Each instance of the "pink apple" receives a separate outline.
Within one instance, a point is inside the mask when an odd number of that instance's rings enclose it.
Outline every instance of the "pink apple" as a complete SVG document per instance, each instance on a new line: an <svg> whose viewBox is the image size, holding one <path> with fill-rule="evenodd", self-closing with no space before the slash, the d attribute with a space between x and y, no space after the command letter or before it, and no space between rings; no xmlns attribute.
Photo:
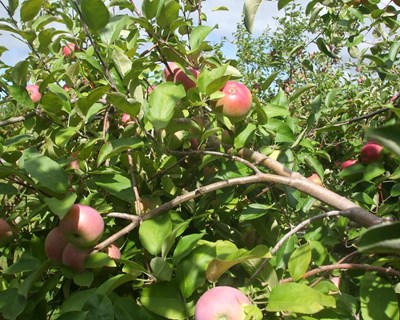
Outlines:
<svg viewBox="0 0 400 320"><path fill-rule="evenodd" d="M11 239L13 235L11 227L7 221L2 218L0 218L0 247L5 246Z"/></svg>
<svg viewBox="0 0 400 320"><path fill-rule="evenodd" d="M71 155L71 156L73 160L68 164L69 168L76 170L80 170L79 162L78 158L78 154L77 152L73 152Z"/></svg>
<svg viewBox="0 0 400 320"><path fill-rule="evenodd" d="M62 229L58 226L50 231L47 236L45 240L45 250L47 257L55 262L59 263L63 262L62 261L63 252L68 243L68 241Z"/></svg>
<svg viewBox="0 0 400 320"><path fill-rule="evenodd" d="M312 175L307 178L310 181L322 186L323 184L321 179L318 174L314 173Z"/></svg>
<svg viewBox="0 0 400 320"><path fill-rule="evenodd" d="M80 204L74 204L64 217L60 222L60 226L69 241L73 244L79 247L90 247L100 239L104 230L104 222L102 216L94 208Z"/></svg>
<svg viewBox="0 0 400 320"><path fill-rule="evenodd" d="M225 96L218 100L216 104L217 109L220 109L224 115L225 115L233 121L238 121L243 120L250 110L252 103L252 96L250 90L244 85L238 82L234 81L228 81L223 88L222 91Z"/></svg>
<svg viewBox="0 0 400 320"><path fill-rule="evenodd" d="M188 90L196 86L196 84L183 70L179 69L175 71L175 76L174 74L173 82L177 84L181 84L184 86L185 90ZM193 68L188 68L187 70L197 79L199 74L199 71Z"/></svg>
<svg viewBox="0 0 400 320"><path fill-rule="evenodd" d="M344 169L357 163L359 161L357 160L352 159L344 161L341 165L341 170L345 170Z"/></svg>
<svg viewBox="0 0 400 320"><path fill-rule="evenodd" d="M35 103L39 102L41 99L42 95L39 91L39 86L35 84L31 84L26 86L26 89L28 93L31 98L31 100Z"/></svg>
<svg viewBox="0 0 400 320"><path fill-rule="evenodd" d="M78 48L74 43L69 43L63 47L63 53L64 57L67 57L71 55L75 50L79 50L79 46Z"/></svg>
<svg viewBox="0 0 400 320"><path fill-rule="evenodd" d="M121 252L119 248L114 244L110 244L107 248L107 252L108 256L112 259L120 259L121 257Z"/></svg>
<svg viewBox="0 0 400 320"><path fill-rule="evenodd" d="M77 247L70 243L68 243L65 248L62 255L62 263L67 266L71 267L75 272L79 273L83 272L85 268L84 266L85 260L88 256L90 252L90 249L84 249Z"/></svg>
<svg viewBox="0 0 400 320"><path fill-rule="evenodd" d="M131 118L131 116L129 114L125 113L123 113L121 117L121 122L124 126L125 125L132 123Z"/></svg>
<svg viewBox="0 0 400 320"><path fill-rule="evenodd" d="M174 77L175 71L180 69L179 68L178 65L173 62L168 62L169 70L166 66L163 71L164 77L166 81L172 81Z"/></svg>
<svg viewBox="0 0 400 320"><path fill-rule="evenodd" d="M221 319L238 320L244 320L245 318L244 306L251 304L248 298L239 290L235 288L227 286L217 286L205 292L196 303L195 312L195 320L217 320Z"/></svg>
<svg viewBox="0 0 400 320"><path fill-rule="evenodd" d="M375 161L379 159L383 148L382 146L372 141L365 143L360 152L361 158L361 162L364 164L368 164Z"/></svg>

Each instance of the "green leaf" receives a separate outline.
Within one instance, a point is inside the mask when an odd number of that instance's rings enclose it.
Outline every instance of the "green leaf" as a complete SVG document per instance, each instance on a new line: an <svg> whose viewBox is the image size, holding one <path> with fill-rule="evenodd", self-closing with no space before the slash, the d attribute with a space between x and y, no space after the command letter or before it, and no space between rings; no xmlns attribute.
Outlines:
<svg viewBox="0 0 400 320"><path fill-rule="evenodd" d="M11 74L13 81L14 84L21 86L25 86L29 68L29 62L25 60L17 63L12 70Z"/></svg>
<svg viewBox="0 0 400 320"><path fill-rule="evenodd" d="M18 274L16 273L35 271L40 268L41 264L40 260L34 257L27 254L24 254L13 264L1 273L6 274Z"/></svg>
<svg viewBox="0 0 400 320"><path fill-rule="evenodd" d="M126 138L121 138L114 140L106 142L100 149L97 161L98 166L104 162L104 161L129 149L133 150L140 148L144 146L144 142L140 138L136 137L130 137Z"/></svg>
<svg viewBox="0 0 400 320"><path fill-rule="evenodd" d="M111 301L107 296L103 295L95 294L89 298L83 306L82 311L87 311L87 315L86 320L111 319L114 319L114 309L113 305Z"/></svg>
<svg viewBox="0 0 400 320"><path fill-rule="evenodd" d="M174 251L172 258L173 263L175 264L179 263L179 261L186 257L196 246L198 242L204 235L203 233L197 234L193 233L195 234L190 234L183 237L179 240L177 245Z"/></svg>
<svg viewBox="0 0 400 320"><path fill-rule="evenodd" d="M123 76L125 76L132 68L132 62L126 54L117 46L113 46L113 51L112 55L113 61L119 73Z"/></svg>
<svg viewBox="0 0 400 320"><path fill-rule="evenodd" d="M160 0L143 0L142 3L141 9L143 14L145 18L149 19L149 20L156 17L157 11L159 4Z"/></svg>
<svg viewBox="0 0 400 320"><path fill-rule="evenodd" d="M237 250L233 253L222 259L213 259L209 264L206 273L207 280L211 282L215 282L228 270L232 267L238 264L252 259L259 258L270 258L269 249L267 246L259 245L250 251L243 249Z"/></svg>
<svg viewBox="0 0 400 320"><path fill-rule="evenodd" d="M400 222L393 222L395 223L374 226L367 229L361 234L359 239L357 243L358 250L361 252L372 253L400 253Z"/></svg>
<svg viewBox="0 0 400 320"><path fill-rule="evenodd" d="M258 10L263 1L264 0L245 0L243 11L244 15L244 23L246 28L249 33L252 33L253 29L254 20Z"/></svg>
<svg viewBox="0 0 400 320"><path fill-rule="evenodd" d="M62 219L75 202L77 195L74 193L69 192L66 195L63 199L58 199L53 197L51 198L46 197L44 200L52 212L56 214L60 219Z"/></svg>
<svg viewBox="0 0 400 320"><path fill-rule="evenodd" d="M213 27L200 25L200 26L195 27L192 31L190 35L190 40L189 44L190 44L191 51L194 51L200 47L205 39L211 32L214 28Z"/></svg>
<svg viewBox="0 0 400 320"><path fill-rule="evenodd" d="M157 281L170 281L172 277L172 269L171 267L165 259L160 257L155 257L150 261L150 265L152 272L152 274L156 277Z"/></svg>
<svg viewBox="0 0 400 320"><path fill-rule="evenodd" d="M173 226L170 218L166 215L161 215L152 219L146 220L140 225L139 232L139 237L142 244L145 249L151 254L155 256L161 253L163 243L168 237L172 231Z"/></svg>
<svg viewBox="0 0 400 320"><path fill-rule="evenodd" d="M267 305L266 310L270 312L292 312L308 314L313 314L322 310L326 307L335 307L335 298L332 296L325 295L314 289L303 284L293 283L286 284L282 284L275 287L271 290L269 301Z"/></svg>
<svg viewBox="0 0 400 320"><path fill-rule="evenodd" d="M99 174L94 177L95 184L115 196L122 200L130 203L135 200L130 179L125 176L121 174L115 173L108 174Z"/></svg>
<svg viewBox="0 0 400 320"><path fill-rule="evenodd" d="M13 185L5 183L0 183L0 194L5 195L15 195L19 193L18 189L13 186Z"/></svg>
<svg viewBox="0 0 400 320"><path fill-rule="evenodd" d="M110 15L108 9L102 0L82 0L81 7L82 13L82 17L85 23L91 28L96 31L98 31L105 27L108 23L110 19Z"/></svg>
<svg viewBox="0 0 400 320"><path fill-rule="evenodd" d="M149 99L149 106L148 110L145 110L147 116L154 127L158 129L165 128L169 123L173 116L179 100L186 96L186 92L182 85L178 86L171 82L164 82L156 87L151 93Z"/></svg>
<svg viewBox="0 0 400 320"><path fill-rule="evenodd" d="M267 205L258 203L252 203L247 206L241 210L239 220L240 222L252 220L257 219L267 214L268 214L268 210L272 208L274 204Z"/></svg>
<svg viewBox="0 0 400 320"><path fill-rule="evenodd" d="M205 68L201 71L197 80L197 85L200 91L205 94L210 95L220 90L225 84L228 80L230 76L226 74L228 71L228 64L223 65L211 70Z"/></svg>
<svg viewBox="0 0 400 320"><path fill-rule="evenodd" d="M279 74L279 72L275 72L271 74L261 85L261 89L264 91L268 89Z"/></svg>
<svg viewBox="0 0 400 320"><path fill-rule="evenodd" d="M105 44L110 45L116 40L117 40L121 32L128 22L130 18L126 15L119 15L117 16L112 16L107 25L99 31L100 38Z"/></svg>
<svg viewBox="0 0 400 320"><path fill-rule="evenodd" d="M25 22L29 21L36 17L36 16L39 12L43 3L43 0L27 0L22 3L20 13L21 19L24 23Z"/></svg>
<svg viewBox="0 0 400 320"><path fill-rule="evenodd" d="M395 43L394 41L389 50L389 58L391 61L395 61L398 53L400 49L400 41L396 41Z"/></svg>
<svg viewBox="0 0 400 320"><path fill-rule="evenodd" d="M68 176L65 171L58 163L51 159L46 156L40 155L37 156L29 157L24 160L21 168L23 169L35 179L38 181L39 186L42 186L54 192L59 193L63 193L67 190L69 185L69 181Z"/></svg>
<svg viewBox="0 0 400 320"><path fill-rule="evenodd" d="M328 57L336 59L340 57L338 56L331 51L323 38L319 37L316 42L317 46L321 52L328 56Z"/></svg>
<svg viewBox="0 0 400 320"><path fill-rule="evenodd" d="M132 281L136 279L137 277L136 275L128 274L119 274L109 278L98 287L97 290L95 287L95 291L97 294L104 295L108 295L114 291L114 290L122 285Z"/></svg>
<svg viewBox="0 0 400 320"><path fill-rule="evenodd" d="M90 92L88 96L84 97L78 99L77 103L79 107L82 112L82 114L86 116L91 106L97 102L100 99L110 90L110 86L103 86L95 89Z"/></svg>
<svg viewBox="0 0 400 320"><path fill-rule="evenodd" d="M400 125L392 125L394 126L389 126L375 129L371 128L367 128L365 131L366 136L374 140L383 146L390 150L398 156L400 156Z"/></svg>
<svg viewBox="0 0 400 320"><path fill-rule="evenodd" d="M283 9L286 5L295 0L279 0L278 3L278 10L279 10Z"/></svg>
<svg viewBox="0 0 400 320"><path fill-rule="evenodd" d="M33 109L35 105L34 104L31 99L25 87L23 86L9 86L8 89L10 93L11 96L23 107L27 109Z"/></svg>
<svg viewBox="0 0 400 320"><path fill-rule="evenodd" d="M85 261L85 268L89 268L93 269L94 268L111 267L115 267L116 265L115 261L109 257L107 253L103 252L96 252L98 253L91 254Z"/></svg>
<svg viewBox="0 0 400 320"><path fill-rule="evenodd" d="M144 308L137 305L136 301L131 298L127 297L117 297L113 302L115 314L115 320L147 320L148 318L147 316Z"/></svg>
<svg viewBox="0 0 400 320"><path fill-rule="evenodd" d="M107 94L107 102L114 105L115 107L123 112L128 114L133 117L137 116L139 113L141 105L141 103L131 98L128 98L125 94L118 92L112 92Z"/></svg>
<svg viewBox="0 0 400 320"><path fill-rule="evenodd" d="M375 178L380 176L385 173L386 170L385 169L382 163L378 162L375 162L371 163L366 166L365 167L363 178L366 181L370 181Z"/></svg>
<svg viewBox="0 0 400 320"><path fill-rule="evenodd" d="M187 313L185 304L177 287L174 282L159 282L143 289L140 299L141 302L144 307L158 315L159 315L167 319L174 319L178 320L183 319L187 319Z"/></svg>
<svg viewBox="0 0 400 320"><path fill-rule="evenodd" d="M295 90L291 96L289 101L292 102L296 100L298 98L303 94L316 86L315 84L307 84Z"/></svg>
<svg viewBox="0 0 400 320"><path fill-rule="evenodd" d="M249 123L243 131L242 131L235 137L234 142L234 146L238 149L240 149L244 147L248 141L251 141L252 136L253 136L256 129L256 125Z"/></svg>
<svg viewBox="0 0 400 320"><path fill-rule="evenodd" d="M310 264L312 256L312 249L310 245L306 244L302 246L297 248L291 255L289 259L288 266L288 270L293 280L296 281L302 278L302 277L307 270Z"/></svg>
<svg viewBox="0 0 400 320"><path fill-rule="evenodd" d="M165 29L169 28L177 19L178 21L179 15L180 5L178 0L162 0L159 5L157 9L157 21L160 26Z"/></svg>
<svg viewBox="0 0 400 320"><path fill-rule="evenodd" d="M325 105L328 109L330 107L332 103L335 99L335 98L342 90L343 89L336 88L329 90L329 91L325 99Z"/></svg>
<svg viewBox="0 0 400 320"><path fill-rule="evenodd" d="M17 319L18 315L20 315L24 310L27 304L27 298L19 294L17 288L12 288L0 291L0 314L6 319Z"/></svg>
<svg viewBox="0 0 400 320"><path fill-rule="evenodd" d="M398 300L392 284L389 282L372 273L366 273L360 282L360 291L361 313L363 320L386 320L399 319L400 314Z"/></svg>

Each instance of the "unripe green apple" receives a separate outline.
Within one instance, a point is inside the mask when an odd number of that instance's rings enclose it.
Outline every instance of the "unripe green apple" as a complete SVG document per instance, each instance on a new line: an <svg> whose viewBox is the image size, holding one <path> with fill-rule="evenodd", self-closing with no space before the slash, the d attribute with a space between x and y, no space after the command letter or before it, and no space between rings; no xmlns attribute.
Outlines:
<svg viewBox="0 0 400 320"><path fill-rule="evenodd" d="M223 97L217 101L216 106L217 110L219 110L225 115L232 121L239 121L244 119L249 112L252 104L252 96L250 91L245 85L235 81L228 81L223 88L222 91L224 93L224 97Z"/></svg>
<svg viewBox="0 0 400 320"><path fill-rule="evenodd" d="M12 239L13 233L11 227L7 221L2 218L0 218L0 247L4 246Z"/></svg>
<svg viewBox="0 0 400 320"><path fill-rule="evenodd" d="M90 249L84 249L77 247L71 243L68 243L65 248L63 252L62 259L62 263L67 266L71 267L76 273L80 273L84 271L85 267L84 266L85 260L88 256L90 252Z"/></svg>
<svg viewBox="0 0 400 320"><path fill-rule="evenodd" d="M94 208L81 204L74 204L60 222L60 226L67 238L71 243L79 247L90 247L100 239L104 230L104 222L102 216Z"/></svg>
<svg viewBox="0 0 400 320"><path fill-rule="evenodd" d="M372 141L370 141L365 144L361 149L360 154L361 158L361 162L364 164L368 164L372 162L376 161L380 158L383 147L380 145Z"/></svg>
<svg viewBox="0 0 400 320"><path fill-rule="evenodd" d="M39 91L39 86L35 84L31 84L26 86L26 89L28 93L31 98L32 102L36 103L40 101L42 96L42 95Z"/></svg>
<svg viewBox="0 0 400 320"><path fill-rule="evenodd" d="M195 312L195 320L219 320L223 319L236 320L244 320L245 316L244 307L251 304L248 298L239 290L235 288L227 286L220 286L207 290L196 303Z"/></svg>
<svg viewBox="0 0 400 320"><path fill-rule="evenodd" d="M68 241L62 229L58 226L50 231L47 236L45 240L45 251L48 258L55 262L59 263L63 262L62 261L63 252L68 243Z"/></svg>

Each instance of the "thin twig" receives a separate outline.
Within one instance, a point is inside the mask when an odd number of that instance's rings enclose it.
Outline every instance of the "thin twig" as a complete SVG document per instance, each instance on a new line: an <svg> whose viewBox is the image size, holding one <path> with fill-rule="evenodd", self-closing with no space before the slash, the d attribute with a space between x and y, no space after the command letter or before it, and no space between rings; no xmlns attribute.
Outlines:
<svg viewBox="0 0 400 320"><path fill-rule="evenodd" d="M340 269L345 270L356 270L373 271L389 275L394 276L400 279L400 271L397 270L390 267L386 268L377 266L362 264L340 263L342 264L337 264L322 266L318 268L309 271L304 274L302 278L304 279L322 272L336 270ZM281 279L279 283L281 284L286 283L292 282L294 280L290 278Z"/></svg>
<svg viewBox="0 0 400 320"><path fill-rule="evenodd" d="M140 196L135 177L134 170L134 166L131 151L131 149L128 149L127 152L128 161L131 180L133 192L135 196L135 210L137 215L142 215L142 211L143 207L141 201Z"/></svg>
<svg viewBox="0 0 400 320"><path fill-rule="evenodd" d="M128 220L135 221L141 218L136 215L124 213L115 212L111 212L107 214L107 217L114 218L116 218Z"/></svg>
<svg viewBox="0 0 400 320"><path fill-rule="evenodd" d="M31 118L36 115L36 111L31 111L33 112L27 113L28 114L22 116L12 117L8 119L1 121L0 122L0 127L5 126L12 124L19 123L17 122L22 122L30 118Z"/></svg>

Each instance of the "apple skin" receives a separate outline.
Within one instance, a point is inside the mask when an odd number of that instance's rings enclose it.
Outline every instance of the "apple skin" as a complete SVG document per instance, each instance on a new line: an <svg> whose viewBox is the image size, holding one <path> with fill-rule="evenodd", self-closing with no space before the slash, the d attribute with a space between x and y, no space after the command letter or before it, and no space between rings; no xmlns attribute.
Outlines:
<svg viewBox="0 0 400 320"><path fill-rule="evenodd" d="M131 116L129 114L125 113L123 113L121 117L121 122L123 125L127 125L127 124L131 123Z"/></svg>
<svg viewBox="0 0 400 320"><path fill-rule="evenodd" d="M60 222L60 226L69 241L73 244L79 247L90 247L100 239L104 230L104 222L102 217L94 208L80 204L74 204L64 217Z"/></svg>
<svg viewBox="0 0 400 320"><path fill-rule="evenodd" d="M195 312L195 320L217 320L221 319L238 320L245 320L245 313L243 307L251 304L250 300L239 290L235 288L227 286L217 286L205 292L196 303Z"/></svg>
<svg viewBox="0 0 400 320"><path fill-rule="evenodd" d="M39 91L39 86L35 84L31 84L26 86L26 89L32 101L32 102L36 103L40 101L42 96L42 95Z"/></svg>
<svg viewBox="0 0 400 320"><path fill-rule="evenodd" d="M196 84L192 79L187 76L183 70L179 69L175 71L175 76L174 74L173 82L177 84L182 84L186 91L196 86ZM199 71L195 69L191 68L186 69L197 79L199 75Z"/></svg>
<svg viewBox="0 0 400 320"><path fill-rule="evenodd" d="M83 272L85 268L84 266L85 260L88 256L91 250L87 249L83 249L75 246L71 243L68 243L65 248L62 255L62 263L67 266L68 266L77 273L81 273Z"/></svg>
<svg viewBox="0 0 400 320"><path fill-rule="evenodd" d="M314 173L311 176L307 177L308 180L312 182L322 186L323 184L321 179L318 174Z"/></svg>
<svg viewBox="0 0 400 320"><path fill-rule="evenodd" d="M69 43L63 47L63 54L65 58L71 55L74 51L78 49L79 50L74 43Z"/></svg>
<svg viewBox="0 0 400 320"><path fill-rule="evenodd" d="M173 62L169 62L168 65L172 72L172 74L170 71L166 66L163 71L164 79L167 81L172 81L174 78L175 71L180 69L179 68L178 65Z"/></svg>
<svg viewBox="0 0 400 320"><path fill-rule="evenodd" d="M68 241L62 229L58 226L50 231L47 236L45 240L45 251L48 258L57 263L61 263L64 250L68 243Z"/></svg>
<svg viewBox="0 0 400 320"><path fill-rule="evenodd" d="M107 252L108 256L112 259L117 259L117 260L121 258L121 252L119 248L114 244L110 244L107 248Z"/></svg>
<svg viewBox="0 0 400 320"><path fill-rule="evenodd" d="M223 88L222 91L225 95L220 99L216 102L216 108L221 110L222 113L227 116L230 120L235 121L239 121L244 119L249 112L252 104L252 96L250 91L244 84L234 81L228 81Z"/></svg>
<svg viewBox="0 0 400 320"><path fill-rule="evenodd" d="M380 145L372 141L370 141L365 144L361 149L360 154L361 158L361 162L364 164L368 164L372 162L376 161L380 158L383 147Z"/></svg>
<svg viewBox="0 0 400 320"><path fill-rule="evenodd" d="M13 234L11 227L7 221L2 218L0 218L0 247L2 247L6 245L12 238Z"/></svg>
<svg viewBox="0 0 400 320"><path fill-rule="evenodd" d="M354 159L350 159L345 161L341 164L341 170L345 170L344 169L357 163L359 161Z"/></svg>

